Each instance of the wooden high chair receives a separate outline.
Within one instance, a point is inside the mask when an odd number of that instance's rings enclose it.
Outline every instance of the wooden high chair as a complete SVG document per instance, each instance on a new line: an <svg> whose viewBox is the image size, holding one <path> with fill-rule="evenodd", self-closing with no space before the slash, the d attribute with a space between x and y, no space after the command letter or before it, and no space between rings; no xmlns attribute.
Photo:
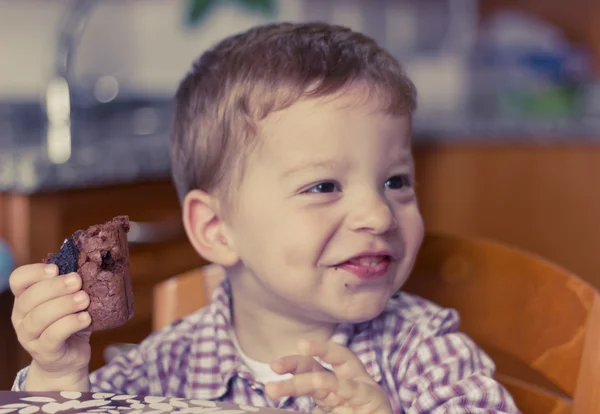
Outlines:
<svg viewBox="0 0 600 414"><path fill-rule="evenodd" d="M220 266L212 264L208 264L199 268L193 269L168 279L156 285L153 289L153 305L152 316L153 330L157 330L169 325L179 319L205 306L208 302L212 293L221 281L225 274L224 269Z"/></svg>
<svg viewBox="0 0 600 414"><path fill-rule="evenodd" d="M497 366L497 380L503 383L514 397L520 409L526 414L600 414L600 297L594 289L570 273L538 257L495 242L471 238L443 235L428 234L421 249L411 277L403 289L460 312L463 331L470 335L494 360ZM160 328L205 305L210 293L223 276L223 269L210 265L186 273L155 286L154 328Z"/></svg>

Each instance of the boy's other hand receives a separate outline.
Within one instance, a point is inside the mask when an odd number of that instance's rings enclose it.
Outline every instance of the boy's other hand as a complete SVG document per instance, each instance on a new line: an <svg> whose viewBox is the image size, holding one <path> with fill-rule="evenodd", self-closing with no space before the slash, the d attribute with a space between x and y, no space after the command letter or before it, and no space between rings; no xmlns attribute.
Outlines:
<svg viewBox="0 0 600 414"><path fill-rule="evenodd" d="M272 369L279 374L291 373L294 377L280 382L273 382L266 385L266 392L271 398L276 399L288 396L310 396L318 407L321 412L340 414L353 413L376 414L392 414L392 408L386 392L369 376L362 363L349 349L333 342L302 341L298 346L299 354L285 357L276 360L271 363ZM333 366L333 372L326 370L315 358Z"/></svg>
<svg viewBox="0 0 600 414"><path fill-rule="evenodd" d="M30 391L72 390L82 391L88 386L87 377L91 351L89 341L91 332L84 330L92 323L88 313L84 311L89 306L89 296L81 290L82 281L79 275L75 273L59 276L56 265L32 264L17 268L10 276L10 286L15 298L12 315L12 322L20 343L33 359L27 379L25 389Z"/></svg>

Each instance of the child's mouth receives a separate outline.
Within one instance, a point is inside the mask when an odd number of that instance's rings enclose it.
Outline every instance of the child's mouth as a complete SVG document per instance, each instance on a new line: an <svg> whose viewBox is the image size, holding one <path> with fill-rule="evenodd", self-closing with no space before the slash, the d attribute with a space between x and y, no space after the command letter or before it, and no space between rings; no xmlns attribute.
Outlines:
<svg viewBox="0 0 600 414"><path fill-rule="evenodd" d="M349 272L361 279L372 279L381 277L386 274L391 261L391 257L387 255L376 255L372 256L363 256L351 259L336 266Z"/></svg>

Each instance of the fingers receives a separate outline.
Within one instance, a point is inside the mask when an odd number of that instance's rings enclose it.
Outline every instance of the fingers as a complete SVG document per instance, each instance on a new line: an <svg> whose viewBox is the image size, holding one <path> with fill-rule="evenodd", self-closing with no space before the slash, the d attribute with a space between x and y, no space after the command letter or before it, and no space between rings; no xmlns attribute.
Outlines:
<svg viewBox="0 0 600 414"><path fill-rule="evenodd" d="M70 314L59 319L42 332L39 339L40 345L49 352L57 352L63 345L70 336L88 327L91 323L91 318L88 312L79 312L74 314Z"/></svg>
<svg viewBox="0 0 600 414"><path fill-rule="evenodd" d="M323 342L310 340L304 340L299 343L298 348L301 354L318 358L322 361L331 365L336 373L345 378L359 378L370 377L361 361L351 350L332 341Z"/></svg>
<svg viewBox="0 0 600 414"><path fill-rule="evenodd" d="M312 356L298 355L293 355L280 358L271 363L271 367L277 374L298 374L302 373L323 371L324 369Z"/></svg>
<svg viewBox="0 0 600 414"><path fill-rule="evenodd" d="M58 267L53 264L31 264L29 265L25 265L18 268L12 273L9 279L10 288L16 298L20 297L22 293L35 284L41 281L52 278L58 275Z"/></svg>
<svg viewBox="0 0 600 414"><path fill-rule="evenodd" d="M43 303L35 308L24 317L18 329L19 338L21 342L29 342L39 338L46 329L51 325L64 317L80 311L86 308L89 304L89 297L83 290L79 292L56 298Z"/></svg>
<svg viewBox="0 0 600 414"><path fill-rule="evenodd" d="M330 393L334 393L338 390L339 380L334 373L324 371L306 373L304 374L296 375L290 379L266 384L266 391L272 399L276 399L289 396L309 396L315 400L323 400L327 398Z"/></svg>
<svg viewBox="0 0 600 414"><path fill-rule="evenodd" d="M82 283L81 278L77 273L71 273L66 275L52 278L48 280L44 280L34 284L24 291L15 302L15 312L17 317L23 317L42 304L52 299L80 291Z"/></svg>
<svg viewBox="0 0 600 414"><path fill-rule="evenodd" d="M298 346L301 355L287 356L272 362L271 366L274 371L280 374L294 374L290 379L266 384L265 390L271 398L276 399L287 397L310 396L323 412L330 412L335 408L344 412L354 412L358 409L362 412L392 412L389 400L385 392L369 375L359 358L347 348L333 342L301 341ZM327 371L315 358L333 367L333 372Z"/></svg>
<svg viewBox="0 0 600 414"><path fill-rule="evenodd" d="M290 379L266 384L266 391L271 398L276 399L291 396L291 397L308 396L312 398L318 406L324 409L336 407L343 405L350 407L370 407L374 408L390 403L383 390L376 385L361 381L357 381L338 377L333 373L325 371L313 372L297 375Z"/></svg>

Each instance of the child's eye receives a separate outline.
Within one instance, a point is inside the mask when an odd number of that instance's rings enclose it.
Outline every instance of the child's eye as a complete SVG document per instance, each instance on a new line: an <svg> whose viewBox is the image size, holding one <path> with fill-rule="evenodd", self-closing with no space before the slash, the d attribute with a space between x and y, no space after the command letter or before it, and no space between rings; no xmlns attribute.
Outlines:
<svg viewBox="0 0 600 414"><path fill-rule="evenodd" d="M306 190L305 193L332 193L338 191L340 191L340 186L336 183L332 181L324 181L326 182L321 182Z"/></svg>
<svg viewBox="0 0 600 414"><path fill-rule="evenodd" d="M397 175L390 178L386 181L385 186L388 189L400 189L411 186L411 181L409 176L407 175Z"/></svg>

